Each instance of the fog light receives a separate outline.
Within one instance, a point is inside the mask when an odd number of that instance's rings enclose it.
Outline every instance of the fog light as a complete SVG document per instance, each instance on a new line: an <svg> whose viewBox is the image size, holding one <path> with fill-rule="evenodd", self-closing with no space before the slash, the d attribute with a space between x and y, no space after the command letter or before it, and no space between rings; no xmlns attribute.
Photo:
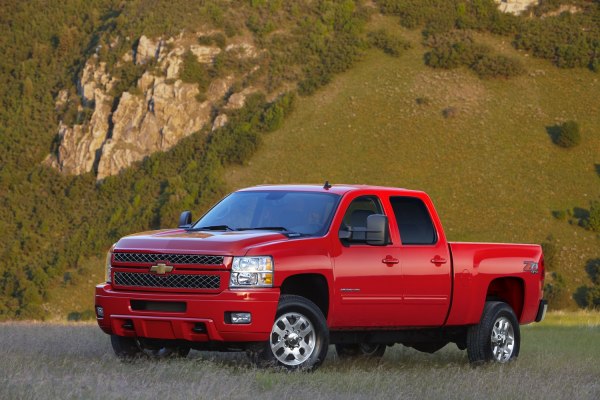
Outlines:
<svg viewBox="0 0 600 400"><path fill-rule="evenodd" d="M231 322L234 324L250 324L251 322L251 313L233 312L231 314Z"/></svg>
<svg viewBox="0 0 600 400"><path fill-rule="evenodd" d="M95 308L96 310L97 318L103 318L104 316L104 312L103 307L99 306L96 306Z"/></svg>

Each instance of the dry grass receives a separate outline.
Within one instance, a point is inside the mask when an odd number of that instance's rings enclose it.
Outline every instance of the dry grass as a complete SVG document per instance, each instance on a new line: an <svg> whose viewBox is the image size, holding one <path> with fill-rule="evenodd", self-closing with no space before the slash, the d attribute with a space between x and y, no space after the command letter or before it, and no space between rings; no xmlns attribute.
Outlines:
<svg viewBox="0 0 600 400"><path fill-rule="evenodd" d="M307 399L386 399L390 398L417 399L429 398L452 399L476 398L497 399L596 399L600 397L600 363L600 330L599 326L554 326L550 324L540 324L524 327L521 356L517 362L505 366L495 365L473 368L468 365L465 352L458 351L452 344L432 356L396 345L388 351L381 362L347 362L338 360L332 347L324 365L317 372L294 374L256 369L249 364L243 353L191 353L189 359L161 361L143 360L131 363L121 363L113 356L108 337L92 324L0 323L0 346L4 349L0 364L0 399L92 398L113 399L211 399L284 398ZM576 315L571 321L581 320Z"/></svg>

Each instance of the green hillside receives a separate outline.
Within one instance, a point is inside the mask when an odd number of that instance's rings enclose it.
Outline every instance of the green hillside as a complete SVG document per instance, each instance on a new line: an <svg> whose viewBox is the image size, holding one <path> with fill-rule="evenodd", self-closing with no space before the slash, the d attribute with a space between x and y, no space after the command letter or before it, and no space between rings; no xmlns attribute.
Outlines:
<svg viewBox="0 0 600 400"><path fill-rule="evenodd" d="M597 170L600 157L600 76L588 70L560 70L545 61L529 57L512 49L503 39L486 36L478 38L499 51L521 60L528 71L527 75L509 80L482 80L467 70L434 70L423 65L423 49L417 32L400 30L402 36L410 39L413 48L398 59L373 50L351 70L339 76L325 89L310 97L299 100L297 109L278 131L266 137L264 145L244 167L235 167L226 175L230 190L254 184L300 182L363 183L394 186L425 190L434 198L450 240L542 243L553 235L558 252L553 268L565 279L571 295L576 288L587 283L586 261L600 256L600 239L598 234L553 218L552 211L578 207L589 209L590 201L600 197L600 177ZM568 119L579 120L584 139L580 146L565 150L553 144L546 128ZM389 20L377 19L372 23L398 30ZM456 108L456 117L444 118L443 109ZM427 99L425 104L418 104L418 99Z"/></svg>
<svg viewBox="0 0 600 400"><path fill-rule="evenodd" d="M149 0L48 3L39 1L0 4L0 50L4 56L0 63L0 230L0 320L91 316L93 285L103 277L103 251L121 236L136 231L173 226L180 210L191 208L196 216L230 190L258 183L304 182L365 183L423 189L432 195L451 240L544 243L551 272L548 288L554 307L574 307L578 304L600 307L600 202L600 155L600 2L583 0L545 0L528 16L518 17L499 13L493 1L429 0L329 0L285 2L278 0L177 2ZM60 90L67 88L76 99L76 84L86 61L96 52L121 79L114 97L134 88L143 67L126 68L118 62L124 53L133 49L141 34L166 37L196 29L216 29L225 41L245 34L264 50L254 84L265 92L249 98L244 109L228 112L230 124L211 135L208 128L187 137L166 153L156 153L118 174L97 182L93 173L67 177L44 165L44 157L57 148L57 124L62 117L86 122L90 108L55 110L54 101ZM569 120L578 122L582 142L570 149L552 143L559 124ZM203 71L209 75L231 73L227 63ZM557 11L564 4L575 5L575 13ZM291 91L278 99L268 95L283 89Z"/></svg>

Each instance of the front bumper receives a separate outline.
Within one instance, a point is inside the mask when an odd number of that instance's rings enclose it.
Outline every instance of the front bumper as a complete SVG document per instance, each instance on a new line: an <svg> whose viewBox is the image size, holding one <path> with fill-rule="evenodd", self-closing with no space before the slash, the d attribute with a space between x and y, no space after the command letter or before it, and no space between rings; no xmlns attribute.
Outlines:
<svg viewBox="0 0 600 400"><path fill-rule="evenodd" d="M100 327L105 333L123 336L162 339L177 339L198 342L218 341L231 342L267 341L272 328L280 295L278 288L243 290L226 290L217 294L182 294L113 290L110 284L96 285L95 304L103 308L105 316L96 318ZM184 302L186 306L184 312L145 311L133 310L131 304L131 300L159 302ZM232 324L225 321L226 312L251 312L253 321L248 324ZM203 324L206 328L202 333L198 333L197 324Z"/></svg>

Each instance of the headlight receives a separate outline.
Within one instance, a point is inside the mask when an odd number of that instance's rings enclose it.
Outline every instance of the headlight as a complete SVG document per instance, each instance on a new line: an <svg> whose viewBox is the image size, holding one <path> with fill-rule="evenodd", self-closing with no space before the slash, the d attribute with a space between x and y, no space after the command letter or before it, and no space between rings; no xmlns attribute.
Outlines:
<svg viewBox="0 0 600 400"><path fill-rule="evenodd" d="M261 256L259 257L234 257L233 259L231 276L230 281L230 287L273 287L273 262L271 257L267 256Z"/></svg>
<svg viewBox="0 0 600 400"><path fill-rule="evenodd" d="M107 283L111 283L111 268L112 268L111 264L113 251L116 244L116 243L111 246L111 247L108 252L106 258L105 275L105 279Z"/></svg>

